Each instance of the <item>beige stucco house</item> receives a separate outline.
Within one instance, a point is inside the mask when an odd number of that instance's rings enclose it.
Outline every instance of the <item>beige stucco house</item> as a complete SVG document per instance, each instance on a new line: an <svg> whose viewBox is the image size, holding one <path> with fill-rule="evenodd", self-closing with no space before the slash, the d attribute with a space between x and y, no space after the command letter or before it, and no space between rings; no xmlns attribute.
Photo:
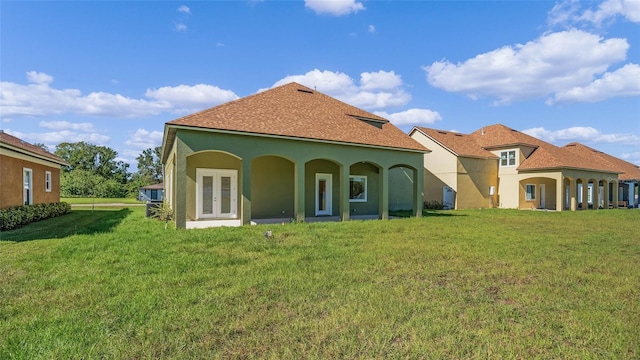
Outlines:
<svg viewBox="0 0 640 360"><path fill-rule="evenodd" d="M263 221L313 220L319 218L342 220L365 217L386 219L394 196L410 200L409 206L415 216L422 216L423 156L427 149L385 119L296 83L284 85L168 122L164 130L162 160L164 167L165 200L174 211L177 228L191 228L221 225L237 225ZM401 169L410 178L402 184L394 184L396 177L389 176L394 169Z"/></svg>
<svg viewBox="0 0 640 360"><path fill-rule="evenodd" d="M585 154L558 147L503 125L498 124L484 127L470 134L462 134L440 130L416 127L410 132L410 136L433 151L425 154L425 200L439 200L457 209L496 207L500 208L570 210L605 207L617 207L619 183L618 174L622 172L618 167L594 160Z"/></svg>
<svg viewBox="0 0 640 360"><path fill-rule="evenodd" d="M62 166L68 165L63 159L37 146L31 144L0 130L0 208L5 208L22 205L29 205L41 203L52 203L60 201L60 172Z"/></svg>

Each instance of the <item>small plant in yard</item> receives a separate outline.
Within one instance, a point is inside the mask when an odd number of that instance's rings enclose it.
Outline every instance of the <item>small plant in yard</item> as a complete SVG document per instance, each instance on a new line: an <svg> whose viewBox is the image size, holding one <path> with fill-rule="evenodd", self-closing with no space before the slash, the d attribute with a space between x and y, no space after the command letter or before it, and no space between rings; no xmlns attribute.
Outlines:
<svg viewBox="0 0 640 360"><path fill-rule="evenodd" d="M443 210L444 208L444 203L440 201L434 200L430 201L425 201L424 204L424 209L427 210Z"/></svg>

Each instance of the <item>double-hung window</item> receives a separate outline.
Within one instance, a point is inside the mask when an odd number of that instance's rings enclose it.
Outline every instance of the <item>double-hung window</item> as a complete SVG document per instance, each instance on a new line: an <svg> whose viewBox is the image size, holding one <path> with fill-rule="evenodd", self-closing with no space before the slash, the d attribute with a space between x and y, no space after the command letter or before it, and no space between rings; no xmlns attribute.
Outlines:
<svg viewBox="0 0 640 360"><path fill-rule="evenodd" d="M536 199L536 185L530 184L526 184L526 200L528 201L532 201Z"/></svg>
<svg viewBox="0 0 640 360"><path fill-rule="evenodd" d="M51 192L52 190L52 186L51 181L52 183L51 173L50 171L46 171L45 174L45 191L47 192Z"/></svg>
<svg viewBox="0 0 640 360"><path fill-rule="evenodd" d="M367 176L355 176L353 175L349 177L350 187L349 202L367 202Z"/></svg>

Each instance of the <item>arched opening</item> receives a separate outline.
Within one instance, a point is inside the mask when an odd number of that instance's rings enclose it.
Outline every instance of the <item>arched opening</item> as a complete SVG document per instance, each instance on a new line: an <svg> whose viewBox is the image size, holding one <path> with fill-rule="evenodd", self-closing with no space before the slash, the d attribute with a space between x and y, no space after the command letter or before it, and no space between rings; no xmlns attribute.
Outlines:
<svg viewBox="0 0 640 360"><path fill-rule="evenodd" d="M417 175L416 171L413 167L403 164L393 165L389 170L389 174L388 209L391 213L415 213L416 209L416 197L418 196L416 192L422 192L422 189L418 189L415 183Z"/></svg>
<svg viewBox="0 0 640 360"><path fill-rule="evenodd" d="M520 190L519 201L519 209L536 209L555 210L559 208L560 204L556 204L557 200L556 193L556 180L552 178L542 177L532 177L521 180L519 186Z"/></svg>
<svg viewBox="0 0 640 360"><path fill-rule="evenodd" d="M325 159L316 159L308 161L305 165L305 199L305 217L328 216L336 216L340 214L340 165L333 161Z"/></svg>
<svg viewBox="0 0 640 360"><path fill-rule="evenodd" d="M288 159L278 156L267 155L252 159L251 170L251 219L290 219L295 217L294 209L295 195L295 186L294 163Z"/></svg>
<svg viewBox="0 0 640 360"><path fill-rule="evenodd" d="M381 181L380 177L381 169L378 165L371 162L362 161L352 164L349 168L349 209L351 217L368 216L379 216L379 207L382 194Z"/></svg>

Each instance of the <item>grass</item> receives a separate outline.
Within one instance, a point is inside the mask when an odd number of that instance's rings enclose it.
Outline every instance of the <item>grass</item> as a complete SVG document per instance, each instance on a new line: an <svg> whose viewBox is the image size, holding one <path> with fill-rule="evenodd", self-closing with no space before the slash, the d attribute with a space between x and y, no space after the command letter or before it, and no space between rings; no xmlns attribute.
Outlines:
<svg viewBox="0 0 640 360"><path fill-rule="evenodd" d="M138 204L145 203L133 198L61 198L60 201L62 202L66 202L73 205L74 204Z"/></svg>
<svg viewBox="0 0 640 360"><path fill-rule="evenodd" d="M427 217L384 221L355 221L343 223L311 223L179 231L144 217L143 208L73 210L72 214L1 234L0 249L0 353L1 359L78 358L267 358L287 359L366 358L561 358L565 359L640 358L640 289L640 236L637 229L640 210L609 210L560 213L498 210L444 212L429 212ZM272 230L273 239L262 236L267 229Z"/></svg>

